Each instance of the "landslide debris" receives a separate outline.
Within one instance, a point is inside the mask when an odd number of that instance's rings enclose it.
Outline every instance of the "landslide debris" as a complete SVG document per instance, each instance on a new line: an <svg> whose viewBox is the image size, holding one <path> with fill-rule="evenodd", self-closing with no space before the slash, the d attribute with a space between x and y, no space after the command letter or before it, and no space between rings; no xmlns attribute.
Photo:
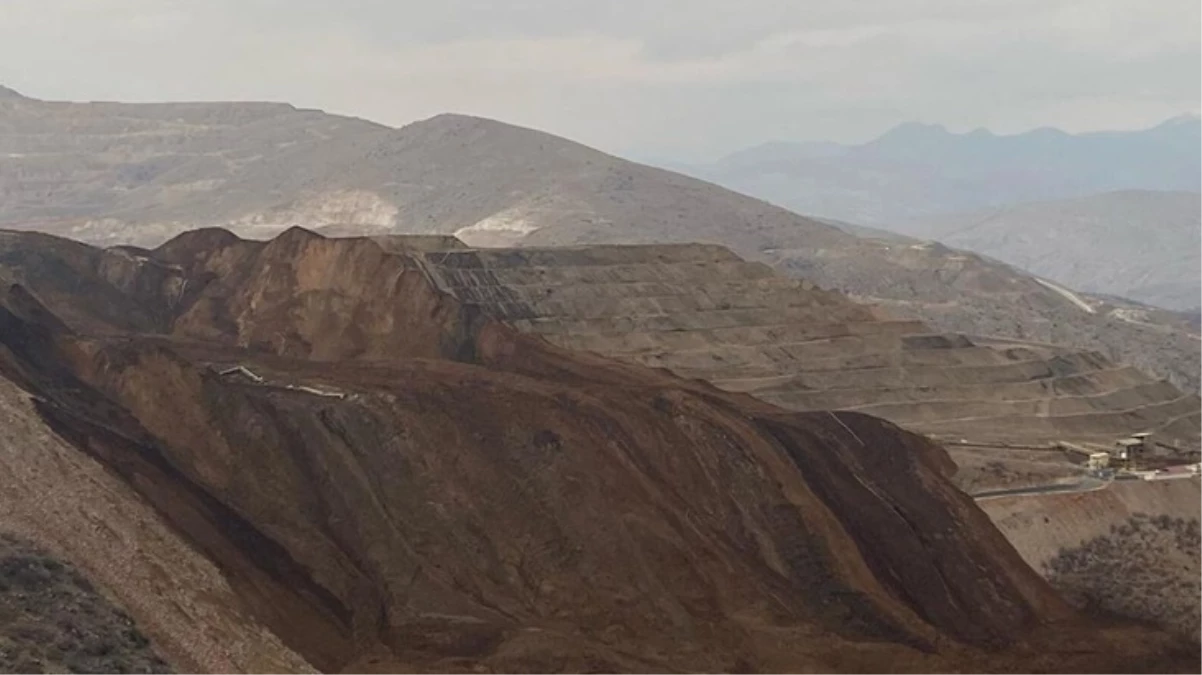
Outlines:
<svg viewBox="0 0 1202 675"><path fill-rule="evenodd" d="M907 670L1187 669L1191 656L1169 636L1144 628L1096 622L1071 610L1019 556L977 507L947 479L953 465L940 446L877 418L855 413L793 413L668 373L565 350L505 327L439 290L422 256L366 239L333 240L294 228L267 243L247 242L215 229L186 234L154 251L132 252L132 264L114 268L61 254L56 241L33 240L12 271L0 297L0 374L30 392L47 426L123 481L220 570L247 613L321 670ZM36 269L46 261L67 265L82 281L72 292L42 292ZM145 307L145 316L111 310L124 302Z"/></svg>

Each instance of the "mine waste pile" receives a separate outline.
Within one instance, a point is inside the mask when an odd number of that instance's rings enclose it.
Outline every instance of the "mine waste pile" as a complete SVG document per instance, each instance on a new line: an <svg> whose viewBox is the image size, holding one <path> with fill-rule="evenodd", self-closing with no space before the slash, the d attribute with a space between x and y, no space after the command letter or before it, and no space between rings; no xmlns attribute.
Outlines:
<svg viewBox="0 0 1202 675"><path fill-rule="evenodd" d="M984 484L974 453L1055 442L1102 443L1138 424L1183 454L1197 443L1198 401L1094 354L976 341L892 319L709 246L600 247L554 250L474 251L447 237L326 238L295 227L268 241L248 241L216 228L186 232L155 249L97 248L40 233L0 233L0 529L77 594L95 591L110 605L60 618L70 630L128 650L128 663L165 664L178 671L1104 671L1197 671L1199 644L1157 624L1079 608L1034 569L965 490L957 462ZM49 652L30 651L28 667L52 668ZM915 432L979 443L961 447ZM38 604L20 615L36 624Z"/></svg>

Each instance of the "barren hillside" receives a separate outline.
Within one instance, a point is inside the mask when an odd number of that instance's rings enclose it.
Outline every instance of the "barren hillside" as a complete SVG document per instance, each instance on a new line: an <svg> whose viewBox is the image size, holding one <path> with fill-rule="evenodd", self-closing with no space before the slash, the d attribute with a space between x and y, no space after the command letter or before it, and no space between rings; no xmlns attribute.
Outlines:
<svg viewBox="0 0 1202 675"><path fill-rule="evenodd" d="M548 134L477 118L445 114L396 130L280 104L80 104L0 99L0 179L8 199L0 224L32 226L92 242L156 245L188 228L223 223L248 233L275 233L301 221L309 226L353 223L367 229L466 234L508 243L544 226L598 228L627 236L640 220L654 231L675 222L677 236L713 237L737 223L765 232L803 222L805 236L816 243L846 240L841 232L683 176L630 163ZM61 204L77 204L69 211L60 210ZM742 226L741 237L755 234Z"/></svg>
<svg viewBox="0 0 1202 675"><path fill-rule="evenodd" d="M1199 307L1200 253L1202 246L1202 197L1196 192L1167 192L1127 190L1072 199L1015 205L978 212L945 214L893 226L897 231L988 255L1079 290L1115 295L1169 309L1190 310Z"/></svg>
<svg viewBox="0 0 1202 675"><path fill-rule="evenodd" d="M932 442L865 414L794 413L665 373L561 349L511 330L439 290L422 259L401 240L329 240L295 228L267 243L248 242L216 229L187 234L159 248L100 251L49 237L6 234L8 277L0 297L0 374L28 397L17 447L56 468L43 476L55 487L72 465L103 468L113 511L97 522L70 510L96 506L67 491L54 504L65 511L40 537L117 596L137 597L128 582L150 572L159 590L129 612L176 668L214 668L219 661L184 637L213 635L239 622L269 634L321 670L892 670L1173 670L1190 668L1198 656L1170 635L1074 612L1029 568L978 508L948 481L949 457ZM139 523L168 537L126 559L119 576L105 570L110 561L71 532L94 522L119 531ZM157 609L156 598L200 589L181 572L219 569L200 601L185 627ZM5 491L3 514L37 505L22 492ZM288 670L302 668L282 647L259 655ZM174 536L187 543L185 558L170 557Z"/></svg>

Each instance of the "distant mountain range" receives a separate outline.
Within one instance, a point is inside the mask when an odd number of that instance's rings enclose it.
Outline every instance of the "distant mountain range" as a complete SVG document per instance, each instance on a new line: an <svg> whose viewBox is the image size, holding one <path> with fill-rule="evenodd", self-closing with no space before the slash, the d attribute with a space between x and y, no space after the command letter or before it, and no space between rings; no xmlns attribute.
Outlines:
<svg viewBox="0 0 1202 675"><path fill-rule="evenodd" d="M957 135L938 125L905 123L862 145L772 142L741 151L708 165L676 165L672 168L775 203L794 211L867 225L888 227L932 215L1001 207L1024 202L1069 198L1120 190L1197 191L1202 180L1202 125L1197 115L1187 113L1145 130L1072 134L1047 127L1013 135L997 135L983 129Z"/></svg>

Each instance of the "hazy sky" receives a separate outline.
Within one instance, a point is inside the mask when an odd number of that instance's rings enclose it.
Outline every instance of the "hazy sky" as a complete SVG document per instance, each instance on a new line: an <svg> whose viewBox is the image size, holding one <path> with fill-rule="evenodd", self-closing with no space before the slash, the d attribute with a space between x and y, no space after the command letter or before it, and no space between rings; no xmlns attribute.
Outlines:
<svg viewBox="0 0 1202 675"><path fill-rule="evenodd" d="M81 100L281 100L398 125L446 111L484 115L561 134L610 151L638 157L706 157L767 140L865 140L904 120L942 123L957 131L983 126L1002 133L1055 125L1071 131L1143 127L1200 106L1200 0L398 0L0 0L0 82L37 98Z"/></svg>

